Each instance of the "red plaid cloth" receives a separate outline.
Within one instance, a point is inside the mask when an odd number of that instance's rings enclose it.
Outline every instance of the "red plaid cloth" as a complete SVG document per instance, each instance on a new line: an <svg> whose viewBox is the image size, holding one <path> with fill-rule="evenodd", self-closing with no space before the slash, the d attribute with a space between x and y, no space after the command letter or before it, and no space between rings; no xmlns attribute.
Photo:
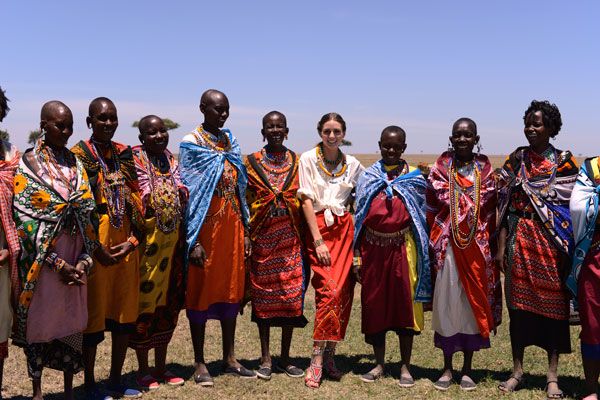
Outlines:
<svg viewBox="0 0 600 400"><path fill-rule="evenodd" d="M14 153L14 157L9 160L0 160L0 220L4 231L10 254L9 263L11 280L13 291L13 296L14 306L18 299L17 291L18 292L19 285L17 266L17 259L19 255L19 242L17 232L13 221L12 212L13 188L13 179L20 160L21 154L17 151L8 142L3 142L3 149L10 149L8 153Z"/></svg>

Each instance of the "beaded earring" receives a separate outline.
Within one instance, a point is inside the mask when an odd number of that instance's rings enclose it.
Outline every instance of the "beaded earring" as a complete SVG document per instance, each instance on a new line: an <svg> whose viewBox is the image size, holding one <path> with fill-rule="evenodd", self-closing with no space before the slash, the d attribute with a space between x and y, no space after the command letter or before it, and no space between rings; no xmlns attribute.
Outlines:
<svg viewBox="0 0 600 400"><path fill-rule="evenodd" d="M449 139L448 144L448 146L447 150L450 151L454 150L453 149L453 147L451 142Z"/></svg>

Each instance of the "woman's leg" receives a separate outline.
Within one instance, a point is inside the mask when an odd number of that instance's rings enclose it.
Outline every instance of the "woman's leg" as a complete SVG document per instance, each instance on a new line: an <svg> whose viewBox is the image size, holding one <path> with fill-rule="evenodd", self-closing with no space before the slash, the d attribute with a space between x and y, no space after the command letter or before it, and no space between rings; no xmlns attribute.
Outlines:
<svg viewBox="0 0 600 400"><path fill-rule="evenodd" d="M122 368L125 360L129 339L129 333L112 332L111 360L111 364L109 378L109 386L117 386L121 384L121 378Z"/></svg>
<svg viewBox="0 0 600 400"><path fill-rule="evenodd" d="M547 384L546 389L548 398L562 398L563 393L558 384L558 367L559 355L558 351L548 351L548 363Z"/></svg>
<svg viewBox="0 0 600 400"><path fill-rule="evenodd" d="M290 357L290 350L293 333L294 327L290 326L283 326L282 329L281 350L281 354L280 365L284 368L290 364L289 355Z"/></svg>
<svg viewBox="0 0 600 400"><path fill-rule="evenodd" d="M209 373L205 363L204 354L204 349L205 333L206 323L200 324L190 321L189 323L194 355L195 370L194 375L195 377Z"/></svg>
<svg viewBox="0 0 600 400"><path fill-rule="evenodd" d="M67 400L72 400L74 399L73 388L73 373L71 372L66 372L66 371L63 373L64 377L64 398Z"/></svg>
<svg viewBox="0 0 600 400"><path fill-rule="evenodd" d="M598 385L598 381L600 374L600 360L587 358L588 357L582 357L583 366L586 384L586 392L588 396L594 396L588 398L590 399L597 399ZM583 399L588 399L587 397Z"/></svg>
<svg viewBox="0 0 600 400"><path fill-rule="evenodd" d="M136 354L138 362L138 376L141 378L146 376L150 374L150 370L148 360L148 350L146 349L136 349Z"/></svg>
<svg viewBox="0 0 600 400"><path fill-rule="evenodd" d="M267 324L258 324L259 335L260 339L261 348L261 352L260 367L272 367L272 362L270 352L270 326Z"/></svg>
<svg viewBox="0 0 600 400"><path fill-rule="evenodd" d="M412 378L409 370L410 368L411 357L412 355L413 341L414 337L411 335L399 335L400 351L401 358L400 362L401 366L401 377L408 377Z"/></svg>
<svg viewBox="0 0 600 400"><path fill-rule="evenodd" d="M337 342L327 341L325 347L323 357L323 367L325 371L329 376L332 379L336 380L340 380L343 374L337 367L335 363L335 353Z"/></svg>
<svg viewBox="0 0 600 400"><path fill-rule="evenodd" d="M154 348L155 359L154 376L160 377L163 376L166 371L166 361L168 344L164 344Z"/></svg>
<svg viewBox="0 0 600 400"><path fill-rule="evenodd" d="M313 350L310 365L306 372L305 381L306 386L313 388L319 388L322 377L323 359L323 350L325 346L326 341L313 341Z"/></svg>
<svg viewBox="0 0 600 400"><path fill-rule="evenodd" d="M464 356L464 360L463 365L461 372L462 374L470 377L470 376L472 372L472 361L474 352L472 351L465 351L463 352Z"/></svg>
<svg viewBox="0 0 600 400"><path fill-rule="evenodd" d="M34 378L32 379L32 383L33 393L32 400L43 400L42 389L41 376L38 378Z"/></svg>
<svg viewBox="0 0 600 400"><path fill-rule="evenodd" d="M237 368L241 367L241 364L237 360L235 356L235 349L234 345L235 337L236 321L236 317L232 318L223 320L221 322L222 337L222 341L223 361L226 366Z"/></svg>

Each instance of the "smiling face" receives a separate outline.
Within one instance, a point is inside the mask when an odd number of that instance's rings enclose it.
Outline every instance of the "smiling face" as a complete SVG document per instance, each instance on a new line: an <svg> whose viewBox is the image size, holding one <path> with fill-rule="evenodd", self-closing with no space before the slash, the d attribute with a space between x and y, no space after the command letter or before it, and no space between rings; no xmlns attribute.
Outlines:
<svg viewBox="0 0 600 400"><path fill-rule="evenodd" d="M334 120L329 120L323 124L321 131L319 133L323 143L324 148L327 148L331 150L337 150L341 144L345 136L342 125L338 122Z"/></svg>
<svg viewBox="0 0 600 400"><path fill-rule="evenodd" d="M118 119L116 107L113 102L107 99L100 100L94 100L90 106L90 114L86 119L88 127L92 129L92 137L100 142L109 142L111 141L118 126Z"/></svg>
<svg viewBox="0 0 600 400"><path fill-rule="evenodd" d="M156 116L152 116L148 118L143 118L140 122L139 127L140 133L139 137L147 153L157 156L163 154L168 145L169 137L167 130L162 119Z"/></svg>
<svg viewBox="0 0 600 400"><path fill-rule="evenodd" d="M281 148L285 139L286 139L289 131L286 120L285 116L279 113L270 113L263 118L263 128L261 132L263 136L267 141L269 147L274 148Z"/></svg>
<svg viewBox="0 0 600 400"><path fill-rule="evenodd" d="M397 165L400 163L401 157L406 148L405 135L398 131L384 131L381 136L381 140L379 142L380 153L384 164L389 166L392 165Z"/></svg>
<svg viewBox="0 0 600 400"><path fill-rule="evenodd" d="M68 140L73 133L73 117L69 108L61 105L57 105L50 108L45 114L40 123L41 130L45 132L44 139L45 143L49 146L57 149L66 147Z"/></svg>
<svg viewBox="0 0 600 400"><path fill-rule="evenodd" d="M462 161L470 161L473 157L473 149L479 140L475 126L467 121L463 120L459 120L453 125L452 136L449 137L454 150L456 158Z"/></svg>
<svg viewBox="0 0 600 400"><path fill-rule="evenodd" d="M212 129L218 129L223 127L229 115L229 103L227 97L221 92L216 91L211 93L200 103L200 110L204 115L204 128L210 131Z"/></svg>
<svg viewBox="0 0 600 400"><path fill-rule="evenodd" d="M525 119L524 133L532 149L539 153L543 152L548 147L550 138L552 133L544 124L542 111L536 111L528 114Z"/></svg>

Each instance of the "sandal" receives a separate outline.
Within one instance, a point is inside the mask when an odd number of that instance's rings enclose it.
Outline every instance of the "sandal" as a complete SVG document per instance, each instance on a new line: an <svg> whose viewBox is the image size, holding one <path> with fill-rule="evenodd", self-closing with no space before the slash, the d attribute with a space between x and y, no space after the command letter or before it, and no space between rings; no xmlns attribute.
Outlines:
<svg viewBox="0 0 600 400"><path fill-rule="evenodd" d="M559 388L557 392L550 393L548 390L549 386L551 383L555 383L558 388L558 381L554 380L550 381L547 381L545 388L545 390L547 394L547 399L561 399L565 397L564 392Z"/></svg>
<svg viewBox="0 0 600 400"><path fill-rule="evenodd" d="M306 372L305 381L305 385L310 388L319 388L321 382L323 369L322 365L315 364L311 362L309 367Z"/></svg>
<svg viewBox="0 0 600 400"><path fill-rule="evenodd" d="M506 381L502 382L498 385L498 389L503 392L506 393L510 393L519 390L524 384L524 377L522 376L518 377L514 375L510 375L510 376ZM517 384L515 385L511 388L508 384L508 382L512 379L517 380Z"/></svg>

